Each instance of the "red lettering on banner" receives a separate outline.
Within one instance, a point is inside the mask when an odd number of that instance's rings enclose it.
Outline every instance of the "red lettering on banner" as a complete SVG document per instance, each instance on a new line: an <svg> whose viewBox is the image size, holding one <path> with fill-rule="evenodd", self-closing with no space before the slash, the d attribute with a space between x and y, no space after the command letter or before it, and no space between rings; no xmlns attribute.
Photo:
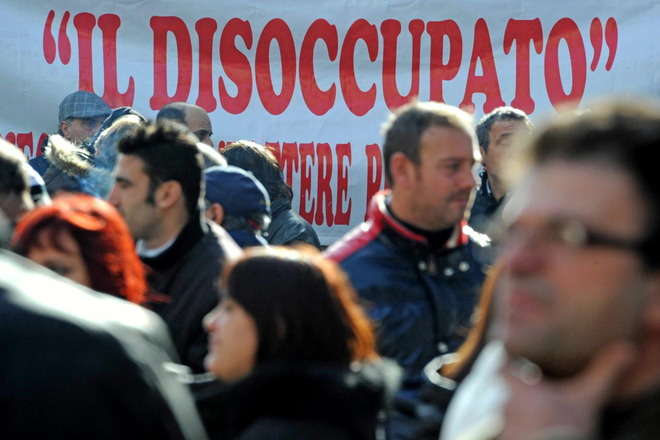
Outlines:
<svg viewBox="0 0 660 440"><path fill-rule="evenodd" d="M296 54L294 41L291 31L286 23L280 19L273 19L267 23L262 32L257 45L255 64L255 71L257 90L264 108L271 114L278 115L285 111L291 100L295 88L296 74ZM282 86L279 95L275 92L270 69L270 45L273 40L277 41L279 48L282 70Z"/></svg>
<svg viewBox="0 0 660 440"><path fill-rule="evenodd" d="M495 108L505 104L501 96L491 41L488 27L485 20L482 18L475 23L474 40L464 97L459 106L464 109L470 112L474 112L475 108L472 98L473 94L478 93L483 93L486 98L484 105L484 112L487 113ZM477 61L480 61L483 71L483 75L476 75L476 67Z"/></svg>
<svg viewBox="0 0 660 440"><path fill-rule="evenodd" d="M453 79L457 74L460 68L462 55L462 38L460 29L454 20L446 20L437 22L432 21L427 24L427 33L431 36L430 57L430 100L440 102L444 102L443 89L443 82ZM449 54L447 63L443 63L444 47L444 37L447 36L449 41Z"/></svg>
<svg viewBox="0 0 660 440"><path fill-rule="evenodd" d="M15 145L25 154L28 159L34 158L36 156L34 147L33 142L33 135L32 131L27 133L18 133L16 137Z"/></svg>
<svg viewBox="0 0 660 440"><path fill-rule="evenodd" d="M47 133L41 133L41 134L38 140L36 148L35 147L36 152L35 156L39 156L43 155L44 151L43 150L46 144L47 140L49 136Z"/></svg>
<svg viewBox="0 0 660 440"><path fill-rule="evenodd" d="M196 105L200 106L207 112L213 112L217 106L216 100L213 94L212 62L213 48L213 41L214 35L217 29L217 22L211 18L202 18L196 22L195 27L198 36L199 48L199 61L198 96L196 101Z"/></svg>
<svg viewBox="0 0 660 440"><path fill-rule="evenodd" d="M352 113L358 116L362 116L368 112L375 104L376 94L376 87L374 83L367 91L362 91L357 84L354 61L355 49L358 41L363 40L367 47L370 61L374 62L378 54L378 34L376 26L371 24L366 19L359 19L352 24L348 30L342 46L340 58L340 80L343 98L347 106Z"/></svg>
<svg viewBox="0 0 660 440"><path fill-rule="evenodd" d="M401 31L401 23L397 20L389 19L382 23L380 28L383 35L383 61L382 74L384 99L387 106L391 111L409 102L419 94L419 80L421 41L421 36L424 30L424 21L417 19L411 21L408 26L412 39L411 80L409 91L406 95L401 95L398 90L396 78L397 56L397 43L398 37Z"/></svg>
<svg viewBox="0 0 660 440"><path fill-rule="evenodd" d="M352 163L351 150L351 143L341 143L336 145L337 169L336 210L335 208L334 225L349 225L352 207L352 199L348 195L348 171L350 168ZM346 210L343 210L344 203L347 199L347 206ZM344 163L345 157L349 161L345 167Z"/></svg>
<svg viewBox="0 0 660 440"><path fill-rule="evenodd" d="M91 13L79 13L74 18L74 25L77 31L78 39L78 49L79 89L94 92L93 79L93 72L92 68L93 64L91 39L92 35L92 31L96 23L96 18Z"/></svg>
<svg viewBox="0 0 660 440"><path fill-rule="evenodd" d="M11 132L8 132L4 137L6 141L12 144L16 144L16 137L15 133Z"/></svg>
<svg viewBox="0 0 660 440"><path fill-rule="evenodd" d="M315 164L314 145L313 143L301 143L299 147L300 161L300 203L299 210L301 217L302 217L311 224L314 220L314 215L316 204L315 198L309 196L311 195L311 170ZM311 198L311 207L308 211L307 206L308 198ZM307 158L311 158L309 168Z"/></svg>
<svg viewBox="0 0 660 440"><path fill-rule="evenodd" d="M329 144L325 143L318 143L316 146L316 153L318 161L317 172L317 207L315 215L315 221L317 225L323 225L324 213L327 226L331 226L334 224L333 205L331 183L333 164L332 153Z"/></svg>
<svg viewBox="0 0 660 440"><path fill-rule="evenodd" d="M338 51L338 39L337 28L323 19L317 19L312 24L307 31L303 40L300 55L300 67L299 76L302 95L304 100L311 112L317 115L323 115L334 105L336 94L336 86L334 83L326 90L321 90L318 85L315 78L314 63L314 49L315 45L318 40L323 40L327 46L328 57L330 61L335 61Z"/></svg>
<svg viewBox="0 0 660 440"><path fill-rule="evenodd" d="M233 81L237 88L237 92L235 96L230 96L225 86L224 80L220 77L218 80L220 95L220 102L223 109L232 114L240 114L247 108L252 94L252 69L249 60L243 53L239 51L235 44L235 40L237 36L241 36L248 50L252 48L252 31L249 22L241 20L237 18L233 18L226 24L221 35L220 44L220 61L227 76Z"/></svg>
<svg viewBox="0 0 660 440"><path fill-rule="evenodd" d="M98 24L102 31L103 37L104 88L104 93L103 98L111 107L132 106L134 98L135 90L134 79L129 75L127 91L121 94L118 89L117 76L117 60L116 49L117 31L121 24L119 16L112 14L102 14L98 20Z"/></svg>
<svg viewBox="0 0 660 440"><path fill-rule="evenodd" d="M281 156L280 167L284 170L285 182L291 187L293 187L293 173L299 171L300 167L300 157L298 151L297 143L284 142L283 144Z"/></svg>
<svg viewBox="0 0 660 440"><path fill-rule="evenodd" d="M379 191L382 186L383 164L382 155L378 144L370 144L366 146L365 150L367 165L366 186L366 203L365 220L366 220L370 201L373 195Z"/></svg>
<svg viewBox="0 0 660 440"><path fill-rule="evenodd" d="M586 82L586 56L583 41L576 23L568 18L563 18L554 25L550 32L546 46L544 67L546 88L550 102L556 108L566 103L579 103L583 95ZM565 93L562 85L559 61L559 44L562 39L566 41L570 57L572 84L570 93Z"/></svg>
<svg viewBox="0 0 660 440"><path fill-rule="evenodd" d="M520 109L529 114L533 112L535 108L535 103L531 95L530 82L530 43L534 42L534 48L537 54L541 54L543 49L543 39L541 22L539 18L532 20L519 20L511 19L507 24L504 36L504 50L505 54L509 53L515 41L516 47L516 87L515 96L511 103L513 107Z"/></svg>
<svg viewBox="0 0 660 440"><path fill-rule="evenodd" d="M187 101L190 92L192 76L192 49L190 35L185 23L179 17L163 17L153 16L150 21L150 26L153 30L154 42L153 50L154 54L153 62L154 74L154 92L150 100L150 105L153 110L157 110L170 102ZM173 96L168 96L167 85L167 36L170 32L174 35L177 47L178 73L176 90Z"/></svg>

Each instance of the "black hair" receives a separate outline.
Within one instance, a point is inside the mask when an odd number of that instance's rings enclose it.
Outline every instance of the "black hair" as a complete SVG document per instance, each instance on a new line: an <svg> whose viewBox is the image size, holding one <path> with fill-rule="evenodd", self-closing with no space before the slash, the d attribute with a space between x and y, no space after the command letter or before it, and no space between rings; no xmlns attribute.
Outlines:
<svg viewBox="0 0 660 440"><path fill-rule="evenodd" d="M490 140L490 130L495 123L501 121L520 121L524 122L527 128L531 130L533 126L531 121L525 112L516 108L507 106L503 106L495 109L482 117L476 127L476 133L479 145L484 151L488 151Z"/></svg>
<svg viewBox="0 0 660 440"><path fill-rule="evenodd" d="M156 189L161 183L171 180L177 181L181 185L187 208L189 214L193 215L200 208L200 196L203 188L202 167L202 158L196 145L197 139L186 128L175 122L165 120L139 127L119 142L118 149L120 153L139 157L144 163L145 172L149 178L149 194L148 201L153 202L153 195Z"/></svg>
<svg viewBox="0 0 660 440"><path fill-rule="evenodd" d="M240 140L227 146L222 152L229 165L236 166L252 173L257 180L266 188L271 201L273 201L284 198L291 201L292 195L291 189L284 181L283 176L277 160L273 153L265 146L250 141Z"/></svg>
<svg viewBox="0 0 660 440"><path fill-rule="evenodd" d="M557 160L576 162L605 162L623 171L633 178L647 207L646 229L641 250L642 255L649 268L660 268L660 181L657 170L657 155L660 148L660 109L629 101L616 101L599 104L590 111L579 114L567 114L560 117L553 123L540 132L530 142L527 159L534 165L540 165Z"/></svg>

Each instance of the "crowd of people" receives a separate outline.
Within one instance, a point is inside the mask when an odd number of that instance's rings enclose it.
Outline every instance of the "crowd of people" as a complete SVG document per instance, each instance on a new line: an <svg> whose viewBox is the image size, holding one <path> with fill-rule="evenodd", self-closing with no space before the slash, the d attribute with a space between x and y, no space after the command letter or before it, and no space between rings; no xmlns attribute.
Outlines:
<svg viewBox="0 0 660 440"><path fill-rule="evenodd" d="M654 104L618 100L598 103L586 111L566 111L537 129L521 109L497 107L476 124L462 109L435 102L412 102L393 112L383 127L383 164L388 187L371 198L366 221L324 250L312 226L292 210L292 193L271 150L246 139L215 151L211 119L201 107L181 102L165 105L151 121L131 107L112 109L96 94L76 90L60 102L58 130L45 142L43 155L29 161L14 146L0 139L0 245L0 352L3 363L0 387L3 438L316 439L448 439L660 439L660 201L653 157L660 144L660 109Z"/></svg>

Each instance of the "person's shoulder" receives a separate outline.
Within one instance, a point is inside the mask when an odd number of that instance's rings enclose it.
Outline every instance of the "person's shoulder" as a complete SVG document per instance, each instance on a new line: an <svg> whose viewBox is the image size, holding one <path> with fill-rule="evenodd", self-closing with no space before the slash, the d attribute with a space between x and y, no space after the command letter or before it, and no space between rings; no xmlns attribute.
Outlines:
<svg viewBox="0 0 660 440"><path fill-rule="evenodd" d="M57 326L62 333L67 333L73 338L81 338L85 335L109 335L113 338L120 338L128 334L137 334L151 341L168 347L169 341L164 324L156 315L139 306L117 298L90 290L63 278L54 276L48 271L32 262L7 251L0 251L0 272L6 275L0 283L0 287L3 291L0 309L6 317L21 315L23 320L30 320L34 322L59 322ZM18 325L10 319L4 319L0 326Z"/></svg>
<svg viewBox="0 0 660 440"><path fill-rule="evenodd" d="M343 266L349 266L367 261L375 254L384 254L384 249L382 249L377 240L382 232L382 227L378 224L371 221L366 221L354 228L338 241L333 244L324 252L324 256L338 263Z"/></svg>

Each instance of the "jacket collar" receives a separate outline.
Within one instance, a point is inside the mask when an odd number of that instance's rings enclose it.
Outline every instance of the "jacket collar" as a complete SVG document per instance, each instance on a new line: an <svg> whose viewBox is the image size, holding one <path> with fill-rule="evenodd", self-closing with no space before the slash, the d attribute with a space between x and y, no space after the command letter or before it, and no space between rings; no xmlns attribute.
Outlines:
<svg viewBox="0 0 660 440"><path fill-rule="evenodd" d="M200 241L208 229L199 210L196 210L195 214L192 215L188 222L181 231L172 245L162 253L155 257L140 257L143 262L156 271L166 270L172 267L178 262L183 259L188 252Z"/></svg>
<svg viewBox="0 0 660 440"><path fill-rule="evenodd" d="M391 190L387 189L378 192L372 198L368 210L368 219L374 223L374 226L393 231L399 236L410 242L427 247L429 246L428 240L424 236L412 231L392 216L387 207L387 202L391 197ZM452 249L467 244L469 238L464 231L466 224L465 219L454 226L454 230L445 245L443 249Z"/></svg>

